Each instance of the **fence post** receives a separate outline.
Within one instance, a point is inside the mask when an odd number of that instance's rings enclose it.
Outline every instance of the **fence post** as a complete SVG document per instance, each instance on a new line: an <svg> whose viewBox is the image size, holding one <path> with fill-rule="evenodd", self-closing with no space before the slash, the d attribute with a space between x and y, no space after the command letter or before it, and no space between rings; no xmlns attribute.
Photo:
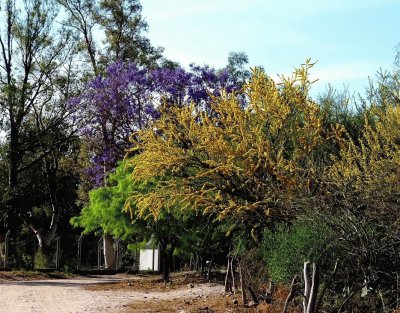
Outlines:
<svg viewBox="0 0 400 313"><path fill-rule="evenodd" d="M83 235L82 233L78 240L78 255L77 270L80 270L81 264L81 256L82 248L81 250L82 244Z"/></svg>
<svg viewBox="0 0 400 313"><path fill-rule="evenodd" d="M118 271L120 268L120 243L121 239L119 237L116 241L116 270Z"/></svg>
<svg viewBox="0 0 400 313"><path fill-rule="evenodd" d="M101 247L103 243L103 237L100 237L98 241L98 270L102 269L101 268Z"/></svg>
<svg viewBox="0 0 400 313"><path fill-rule="evenodd" d="M4 262L4 266L7 270L8 266L9 249L9 239L11 232L11 230L8 230L5 236L5 245Z"/></svg>
<svg viewBox="0 0 400 313"><path fill-rule="evenodd" d="M59 270L60 268L60 237L57 237L56 240L56 270Z"/></svg>
<svg viewBox="0 0 400 313"><path fill-rule="evenodd" d="M6 236L4 242L4 268L8 268L8 252L10 248L10 238L11 230L8 230L6 234Z"/></svg>

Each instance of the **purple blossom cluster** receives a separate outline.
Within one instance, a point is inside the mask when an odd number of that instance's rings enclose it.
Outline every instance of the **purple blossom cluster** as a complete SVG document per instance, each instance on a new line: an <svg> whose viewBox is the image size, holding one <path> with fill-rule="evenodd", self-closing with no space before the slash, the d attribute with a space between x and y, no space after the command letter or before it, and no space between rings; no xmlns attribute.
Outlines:
<svg viewBox="0 0 400 313"><path fill-rule="evenodd" d="M211 96L217 96L224 90L231 92L241 88L227 69L217 70L208 66L199 66L192 64L188 71L180 67L160 67L153 69L141 68L134 64L117 62L108 67L104 76L99 76L90 81L80 96L71 100L69 104L75 120L79 122L80 134L90 141L93 148L93 156L91 160L91 167L87 169L87 174L93 187L97 187L104 182L105 175L114 170L117 162L123 158L126 150L130 145L129 137L135 132L146 127L152 119L158 118L160 114L159 109L161 103L165 100L168 104L181 106L190 103L194 103L199 107L207 109Z"/></svg>

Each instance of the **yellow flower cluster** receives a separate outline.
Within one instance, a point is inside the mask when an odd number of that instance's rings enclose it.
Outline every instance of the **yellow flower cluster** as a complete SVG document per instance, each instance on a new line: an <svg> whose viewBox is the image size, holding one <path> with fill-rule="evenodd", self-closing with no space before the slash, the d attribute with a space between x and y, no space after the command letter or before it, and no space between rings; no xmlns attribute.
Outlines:
<svg viewBox="0 0 400 313"><path fill-rule="evenodd" d="M317 172L313 165L318 153L318 147L324 142L319 107L309 98L308 91L311 84L308 78L308 71L313 65L309 61L289 77L281 77L282 83L277 84L260 69L254 68L252 78L238 98L235 94L225 94L221 97L213 99L209 110L201 110L194 105L183 107L165 107L159 120L155 121L151 128L136 135L135 149L141 153L131 161L134 166L134 178L140 180L157 179L156 186L148 194L136 194L130 199L143 213L148 212L156 216L160 210L170 207L176 207L217 214L220 219L230 216L238 216L256 211L268 216L284 218L291 214L289 209L299 189L307 192Z"/></svg>
<svg viewBox="0 0 400 313"><path fill-rule="evenodd" d="M333 159L333 164L325 170L325 176L328 186L332 193L341 193L348 197L350 202L366 209L369 207L374 209L367 214L380 214L386 210L390 210L389 202L397 202L400 190L400 108L395 105L389 105L384 108L373 106L365 113L365 118L362 136L359 140L355 141L350 139L344 140L340 138L341 145L339 156Z"/></svg>

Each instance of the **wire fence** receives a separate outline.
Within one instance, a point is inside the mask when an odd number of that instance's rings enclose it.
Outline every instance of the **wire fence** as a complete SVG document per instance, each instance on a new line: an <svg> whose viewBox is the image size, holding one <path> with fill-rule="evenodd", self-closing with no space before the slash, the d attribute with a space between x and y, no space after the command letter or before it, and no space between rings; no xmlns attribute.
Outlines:
<svg viewBox="0 0 400 313"><path fill-rule="evenodd" d="M62 270L66 271L75 270L101 270L106 268L105 263L103 237L93 235L56 237L49 246L43 247L39 247L36 239L32 236L22 234L13 234L10 230L5 233L0 235L0 269L19 269L23 268L45 270ZM114 262L113 270L138 270L139 266L140 252L137 248L133 249L129 249L129 243L114 237L113 242Z"/></svg>

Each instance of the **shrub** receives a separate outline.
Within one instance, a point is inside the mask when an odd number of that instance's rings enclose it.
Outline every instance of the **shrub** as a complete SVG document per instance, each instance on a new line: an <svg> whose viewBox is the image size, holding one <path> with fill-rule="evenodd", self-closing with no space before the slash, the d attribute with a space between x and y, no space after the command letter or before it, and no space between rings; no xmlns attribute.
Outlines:
<svg viewBox="0 0 400 313"><path fill-rule="evenodd" d="M279 224L273 229L265 229L262 247L262 254L267 267L270 278L275 282L284 283L289 283L295 274L302 270L304 261L309 261L317 263L323 271L332 267L338 254L335 248L332 231L323 222L316 220L300 219L288 224Z"/></svg>

